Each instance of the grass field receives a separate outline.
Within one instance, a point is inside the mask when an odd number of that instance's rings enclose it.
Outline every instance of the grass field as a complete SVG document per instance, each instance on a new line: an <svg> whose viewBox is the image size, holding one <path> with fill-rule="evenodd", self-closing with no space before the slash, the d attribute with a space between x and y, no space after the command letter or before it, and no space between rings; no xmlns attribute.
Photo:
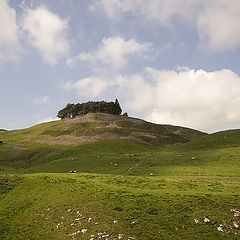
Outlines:
<svg viewBox="0 0 240 240"><path fill-rule="evenodd" d="M71 144L39 143L39 139L44 132L56 129L56 123L59 127L64 122L53 122L22 130L12 131L0 131L0 139L3 143L0 147L0 239L110 239L153 239L240 239L240 131L236 130L221 132L210 135L206 135L188 131L188 139L187 143L166 141L167 144L156 144L144 142L137 139L103 139L88 142ZM101 124L95 123L91 125L98 128ZM72 169L78 173L69 173Z"/></svg>

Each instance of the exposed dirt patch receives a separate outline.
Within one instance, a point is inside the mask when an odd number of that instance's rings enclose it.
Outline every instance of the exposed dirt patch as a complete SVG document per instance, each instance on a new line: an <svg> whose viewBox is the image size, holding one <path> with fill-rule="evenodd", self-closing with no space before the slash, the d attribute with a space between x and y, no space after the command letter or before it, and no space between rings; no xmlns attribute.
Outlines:
<svg viewBox="0 0 240 240"><path fill-rule="evenodd" d="M14 157L15 157L21 154L22 150L24 150L24 147L14 146L9 152L9 156Z"/></svg>
<svg viewBox="0 0 240 240"><path fill-rule="evenodd" d="M135 169L140 166L142 165L145 160L146 159L144 159L140 161L135 164L121 173L121 174L126 175L134 171L134 169Z"/></svg>

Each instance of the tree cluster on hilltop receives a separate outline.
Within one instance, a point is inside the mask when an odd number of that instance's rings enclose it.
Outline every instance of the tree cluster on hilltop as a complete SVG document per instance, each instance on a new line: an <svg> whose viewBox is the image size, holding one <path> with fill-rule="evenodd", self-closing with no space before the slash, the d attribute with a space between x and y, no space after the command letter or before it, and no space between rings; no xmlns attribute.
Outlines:
<svg viewBox="0 0 240 240"><path fill-rule="evenodd" d="M119 115L122 113L122 110L119 103L117 99L116 98L115 102L97 101L96 102L92 101L91 101L84 103L70 104L70 103L66 105L66 107L62 109L58 112L57 117L63 119L70 118L74 118L77 116L84 115L88 113L106 113L110 114Z"/></svg>

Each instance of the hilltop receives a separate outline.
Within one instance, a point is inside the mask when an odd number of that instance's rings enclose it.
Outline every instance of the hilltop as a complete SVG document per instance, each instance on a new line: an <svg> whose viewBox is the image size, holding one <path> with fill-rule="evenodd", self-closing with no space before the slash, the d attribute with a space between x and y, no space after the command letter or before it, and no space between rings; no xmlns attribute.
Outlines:
<svg viewBox="0 0 240 240"><path fill-rule="evenodd" d="M29 133L27 139L40 143L57 144L64 144L68 145L94 141L104 139L130 139L145 143L145 144L162 145L181 143L187 142L206 134L196 130L176 126L155 124L140 119L109 114L101 113L88 113L88 114L71 119L66 119L59 121L48 123L38 125L29 129Z"/></svg>

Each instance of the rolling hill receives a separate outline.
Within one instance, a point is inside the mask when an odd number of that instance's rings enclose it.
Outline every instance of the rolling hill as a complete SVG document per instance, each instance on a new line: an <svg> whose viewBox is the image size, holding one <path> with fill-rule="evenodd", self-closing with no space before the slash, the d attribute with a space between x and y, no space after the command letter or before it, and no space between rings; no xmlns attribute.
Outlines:
<svg viewBox="0 0 240 240"><path fill-rule="evenodd" d="M99 140L104 139L130 139L139 141L147 144L162 145L187 142L205 134L201 132L191 129L176 126L155 124L139 119L101 113L90 113L83 116L79 116L73 119L67 119L50 123L43 124L30 128L28 139L35 142L51 144L62 144L69 145Z"/></svg>
<svg viewBox="0 0 240 240"><path fill-rule="evenodd" d="M72 119L40 124L27 129L11 131L0 131L0 139L3 143L0 147L0 239L113 239L131 240L184 239L240 239L240 130L235 130L207 134L194 130L176 126L152 124L139 119L103 114L89 114Z"/></svg>

